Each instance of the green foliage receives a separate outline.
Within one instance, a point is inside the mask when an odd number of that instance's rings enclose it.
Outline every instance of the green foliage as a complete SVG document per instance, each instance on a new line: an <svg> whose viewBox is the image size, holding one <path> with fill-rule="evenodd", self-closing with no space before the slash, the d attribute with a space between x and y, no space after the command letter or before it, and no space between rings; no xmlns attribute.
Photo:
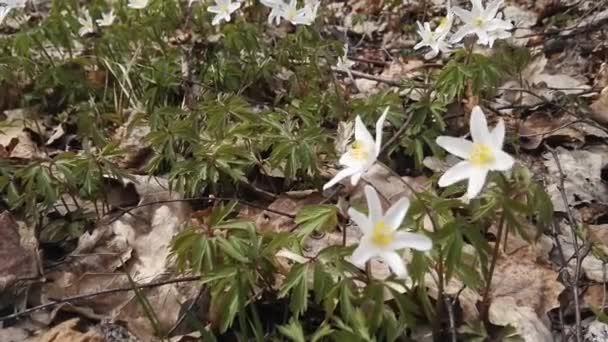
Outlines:
<svg viewBox="0 0 608 342"><path fill-rule="evenodd" d="M305 238L315 231L320 232L325 232L334 229L338 222L337 211L337 207L330 205L310 205L302 208L298 213L294 221L299 226L298 228L297 235L303 238Z"/></svg>

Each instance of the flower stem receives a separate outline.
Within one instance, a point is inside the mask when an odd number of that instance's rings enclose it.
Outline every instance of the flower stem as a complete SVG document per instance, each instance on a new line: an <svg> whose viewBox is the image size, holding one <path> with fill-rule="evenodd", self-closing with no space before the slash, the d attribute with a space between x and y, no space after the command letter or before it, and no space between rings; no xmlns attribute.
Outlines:
<svg viewBox="0 0 608 342"><path fill-rule="evenodd" d="M494 247L493 254L489 271L486 277L486 286L483 293L480 311L480 317L483 322L487 324L489 321L489 313L490 299L491 287L493 275L497 262L499 256L500 248L500 243L503 235L503 231L505 224L505 209L503 208L500 218L498 229L496 237L496 241Z"/></svg>

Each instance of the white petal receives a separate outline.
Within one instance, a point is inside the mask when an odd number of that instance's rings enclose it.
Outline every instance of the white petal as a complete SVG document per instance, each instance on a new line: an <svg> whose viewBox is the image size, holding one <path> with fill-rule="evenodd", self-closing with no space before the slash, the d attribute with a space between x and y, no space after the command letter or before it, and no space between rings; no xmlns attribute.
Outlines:
<svg viewBox="0 0 608 342"><path fill-rule="evenodd" d="M327 189L331 187L339 182L343 179L347 177L351 176L355 174L363 172L362 168L352 167L351 168L347 168L340 171L327 183L323 186L323 190Z"/></svg>
<svg viewBox="0 0 608 342"><path fill-rule="evenodd" d="M220 8L218 7L220 6L209 6L207 10L208 12L212 13L216 13L216 14L221 12ZM214 19L215 21L215 18Z"/></svg>
<svg viewBox="0 0 608 342"><path fill-rule="evenodd" d="M503 143L504 143L505 131L505 126L504 122L501 118L496 126L490 133L491 140L492 142L492 146L497 149L502 149Z"/></svg>
<svg viewBox="0 0 608 342"><path fill-rule="evenodd" d="M395 239L391 244L390 249L396 250L404 248L409 248L421 251L429 251L432 247L432 240L428 237L422 234L407 232L396 232L394 239Z"/></svg>
<svg viewBox="0 0 608 342"><path fill-rule="evenodd" d="M383 113L379 118L376 123L376 128L375 126L376 131L375 148L375 156L377 157L380 151L381 147L383 128L385 120L389 110L389 107L386 107Z"/></svg>
<svg viewBox="0 0 608 342"><path fill-rule="evenodd" d="M514 158L505 152L501 150L497 150L494 152L495 160L491 168L491 170L500 171L506 171L512 168L512 167L514 163Z"/></svg>
<svg viewBox="0 0 608 342"><path fill-rule="evenodd" d="M406 278L408 273L403 260L396 252L382 252L379 256L387 263L392 272L400 278Z"/></svg>
<svg viewBox="0 0 608 342"><path fill-rule="evenodd" d="M349 208L347 212L351 220L354 222L364 235L369 235L367 234L371 233L372 227L372 223L367 216L366 216L362 213L351 207L352 208Z"/></svg>
<svg viewBox="0 0 608 342"><path fill-rule="evenodd" d="M471 11L474 16L474 17L481 16L484 12L484 8L481 0L472 0L472 11Z"/></svg>
<svg viewBox="0 0 608 342"><path fill-rule="evenodd" d="M424 40L418 43L414 46L414 50L417 50L427 45L424 41Z"/></svg>
<svg viewBox="0 0 608 342"><path fill-rule="evenodd" d="M401 224L409 208L410 202L407 197L403 197L389 208L384 216L384 220L387 227L395 231Z"/></svg>
<svg viewBox="0 0 608 342"><path fill-rule="evenodd" d="M454 34L450 40L451 43L455 43L459 42L466 36L471 33L473 32L471 28L468 24L463 26L459 29Z"/></svg>
<svg viewBox="0 0 608 342"><path fill-rule="evenodd" d="M482 169L477 168L472 171L469 178L468 185L467 194L466 194L469 199L473 199L480 193L484 186L488 170Z"/></svg>
<svg viewBox="0 0 608 342"><path fill-rule="evenodd" d="M383 212L381 204L380 199L375 189L371 185L366 185L364 189L365 194L368 207L369 215L371 222L376 222L380 221L383 217Z"/></svg>
<svg viewBox="0 0 608 342"><path fill-rule="evenodd" d="M486 8L485 11L484 16L487 18L492 18L496 17L496 15L500 7L502 6L503 0L495 0L495 1L488 3Z"/></svg>
<svg viewBox="0 0 608 342"><path fill-rule="evenodd" d="M436 143L441 147L450 153L454 155L463 159L468 159L473 145L474 144L470 141L462 138L458 138L446 136L440 136L436 138Z"/></svg>
<svg viewBox="0 0 608 342"><path fill-rule="evenodd" d="M241 3L237 1L238 2L233 3L229 5L228 6L229 12L231 13L235 11L240 8L241 4Z"/></svg>
<svg viewBox="0 0 608 342"><path fill-rule="evenodd" d="M360 267L364 267L365 263L370 259L375 256L376 250L369 244L362 241L354 251L351 257L352 263Z"/></svg>
<svg viewBox="0 0 608 342"><path fill-rule="evenodd" d="M424 58L427 60L429 60L435 58L439 53L439 49L435 47L429 51L429 52L425 54Z"/></svg>
<svg viewBox="0 0 608 342"><path fill-rule="evenodd" d="M487 27L487 31L510 30L513 28L513 24L510 22L505 20L497 19L493 19L493 20L489 22Z"/></svg>
<svg viewBox="0 0 608 342"><path fill-rule="evenodd" d="M370 133L367 129L366 127L359 116L357 116L355 122L355 139L360 141L364 143L366 147L369 146L374 146L375 144L374 140Z"/></svg>
<svg viewBox="0 0 608 342"><path fill-rule="evenodd" d="M357 185L359 181L366 169L363 169L361 172L353 174L351 177L351 184L352 186L356 186Z"/></svg>
<svg viewBox="0 0 608 342"><path fill-rule="evenodd" d="M491 144L491 140L485 115L479 106L475 106L472 111L470 121L470 129L472 138L475 143L487 144Z"/></svg>
<svg viewBox="0 0 608 342"><path fill-rule="evenodd" d="M478 37L479 43L479 44L484 45L490 45L490 38L486 30L482 29L477 29L475 32Z"/></svg>
<svg viewBox="0 0 608 342"><path fill-rule="evenodd" d="M461 161L449 169L442 175L438 181L438 185L441 187L446 187L463 180L469 178L471 174L474 170L474 166L473 166L467 161Z"/></svg>
<svg viewBox="0 0 608 342"><path fill-rule="evenodd" d="M474 19L472 12L467 11L459 7L453 7L452 10L452 12L458 16L463 22L467 23L471 23Z"/></svg>

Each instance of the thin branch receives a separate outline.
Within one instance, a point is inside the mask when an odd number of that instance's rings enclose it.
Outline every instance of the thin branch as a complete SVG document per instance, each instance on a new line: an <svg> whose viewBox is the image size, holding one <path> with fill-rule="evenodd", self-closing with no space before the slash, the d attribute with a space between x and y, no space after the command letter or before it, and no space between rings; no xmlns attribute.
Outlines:
<svg viewBox="0 0 608 342"><path fill-rule="evenodd" d="M174 203L179 202L188 202L205 200L212 201L236 201L241 204L247 206L267 211L283 216L293 219L295 218L295 215L291 214L278 210L259 205L246 201L235 198L227 197L220 197L203 196L197 197L170 200L165 200L143 203L132 207L126 208L120 208L122 211L118 216L113 218L108 224L110 224L116 221L124 215L129 213L134 210L142 207L160 204Z"/></svg>
<svg viewBox="0 0 608 342"><path fill-rule="evenodd" d="M558 189L561 195L562 200L565 206L570 228L573 239L574 255L576 259L575 273L570 285L572 287L575 315L575 333L576 341L579 342L583 341L582 336L581 315L581 311L579 299L579 293L578 282L580 278L580 274L582 262L577 234L578 226L573 216L567 197L565 190L565 176L556 150L545 144L545 146L552 156L556 164L559 175L559 182Z"/></svg>
<svg viewBox="0 0 608 342"><path fill-rule="evenodd" d="M152 282L132 287L132 286L110 289L92 293L84 294L68 297L48 303L36 306L23 311L2 317L0 317L0 322L10 319L17 318L27 314L33 312L63 304L90 298L102 295L124 292L128 292L137 289L153 288L166 285L184 282L191 282L200 280L202 276L190 276L188 277L184 277L165 280L164 281Z"/></svg>

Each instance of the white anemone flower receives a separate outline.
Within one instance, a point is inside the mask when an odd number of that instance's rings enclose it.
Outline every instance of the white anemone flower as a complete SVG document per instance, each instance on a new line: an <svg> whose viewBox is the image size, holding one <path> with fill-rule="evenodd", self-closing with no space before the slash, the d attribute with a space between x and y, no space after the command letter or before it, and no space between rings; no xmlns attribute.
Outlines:
<svg viewBox="0 0 608 342"><path fill-rule="evenodd" d="M96 20L97 24L102 27L108 27L112 25L116 17L114 13L114 10L110 10L110 11L106 13L102 13L102 18Z"/></svg>
<svg viewBox="0 0 608 342"><path fill-rule="evenodd" d="M472 111L470 121L470 129L473 142L462 138L443 136L438 137L436 141L438 145L452 154L463 159L444 173L438 181L438 185L442 187L448 186L463 180L468 179L467 197L471 199L477 196L481 191L484 185L487 175L489 171L506 171L512 168L514 161L513 157L502 150L505 134L505 127L504 123L501 119L492 131L489 130L485 115L479 106L475 106Z"/></svg>
<svg viewBox="0 0 608 342"><path fill-rule="evenodd" d="M147 7L149 3L149 0L129 0L128 5L126 5L130 8L135 9L143 9Z"/></svg>
<svg viewBox="0 0 608 342"><path fill-rule="evenodd" d="M279 25L282 16L283 10L282 6L286 6L283 0L261 0L261 3L265 6L271 9L271 10L268 17L268 23L271 24L274 22L275 25Z"/></svg>
<svg viewBox="0 0 608 342"><path fill-rule="evenodd" d="M448 8L447 16L443 18L435 30L431 30L429 22L425 22L423 26L420 22L417 22L418 28L418 33L422 39L419 43L414 46L414 49L417 50L423 47L428 46L431 50L423 56L426 59L431 59L437 56L441 52L445 53L449 51L449 44L447 41L447 36L451 30L453 22L453 15L451 9Z"/></svg>
<svg viewBox="0 0 608 342"><path fill-rule="evenodd" d="M382 131L385 119L389 108L387 107L376 123L376 136L375 140L367 129L358 115L355 121L355 141L348 147L346 152L339 158L339 164L347 167L340 171L327 183L323 187L324 190L329 188L341 181L343 178L351 177L351 183L353 186L357 184L361 177L375 162L380 152L381 147Z"/></svg>
<svg viewBox="0 0 608 342"><path fill-rule="evenodd" d="M495 0L487 4L486 8L483 7L481 0L472 0L472 8L470 12L458 7L451 8L457 16L458 15L464 24L454 35L451 40L452 43L460 42L466 36L470 34L475 34L478 38L479 43L483 45L493 46L494 41L498 38L504 39L510 36L509 30L513 29L513 25L509 22L495 17L504 0Z"/></svg>
<svg viewBox="0 0 608 342"><path fill-rule="evenodd" d="M78 18L78 22L82 25L79 29L79 32L78 30L80 36L84 36L86 35L94 32L94 25L93 20L89 12L89 10L87 10L83 12L84 16L85 17L80 17Z"/></svg>
<svg viewBox="0 0 608 342"><path fill-rule="evenodd" d="M8 15L14 9L20 8L24 8L25 6L25 0L0 0L0 24L3 24L2 23Z"/></svg>
<svg viewBox="0 0 608 342"><path fill-rule="evenodd" d="M366 216L353 208L349 208L348 213L350 217L363 233L360 243L351 256L351 261L361 268L371 258L378 257L384 260L394 274L401 278L407 277L407 271L403 260L397 250L408 248L425 251L432 249L432 241L425 235L397 230L400 226L408 210L410 202L406 196L402 198L383 213L379 197L375 189L369 185L364 188L368 207L369 215Z"/></svg>
<svg viewBox="0 0 608 342"><path fill-rule="evenodd" d="M231 14L240 8L241 4L239 1L233 2L230 0L215 0L215 6L209 6L207 10L209 12L216 14L212 21L212 25L217 25L223 20L227 22L231 22Z"/></svg>
<svg viewBox="0 0 608 342"><path fill-rule="evenodd" d="M310 3L305 4L305 6L299 9L297 7L297 0L290 0L289 4L285 4L281 6L281 16L290 22L294 25L309 25L313 23L316 17L316 14L319 6L319 2L317 1Z"/></svg>
<svg viewBox="0 0 608 342"><path fill-rule="evenodd" d="M350 70L356 63L353 61L348 59L348 51L349 49L348 44L344 44L344 49L343 47L344 52L343 56L339 57L338 58L336 66L336 69L341 70L348 73L351 78L352 78L352 74L351 74Z"/></svg>
<svg viewBox="0 0 608 342"><path fill-rule="evenodd" d="M0 24L1 24L12 10L14 8L7 6L1 6L0 9Z"/></svg>

